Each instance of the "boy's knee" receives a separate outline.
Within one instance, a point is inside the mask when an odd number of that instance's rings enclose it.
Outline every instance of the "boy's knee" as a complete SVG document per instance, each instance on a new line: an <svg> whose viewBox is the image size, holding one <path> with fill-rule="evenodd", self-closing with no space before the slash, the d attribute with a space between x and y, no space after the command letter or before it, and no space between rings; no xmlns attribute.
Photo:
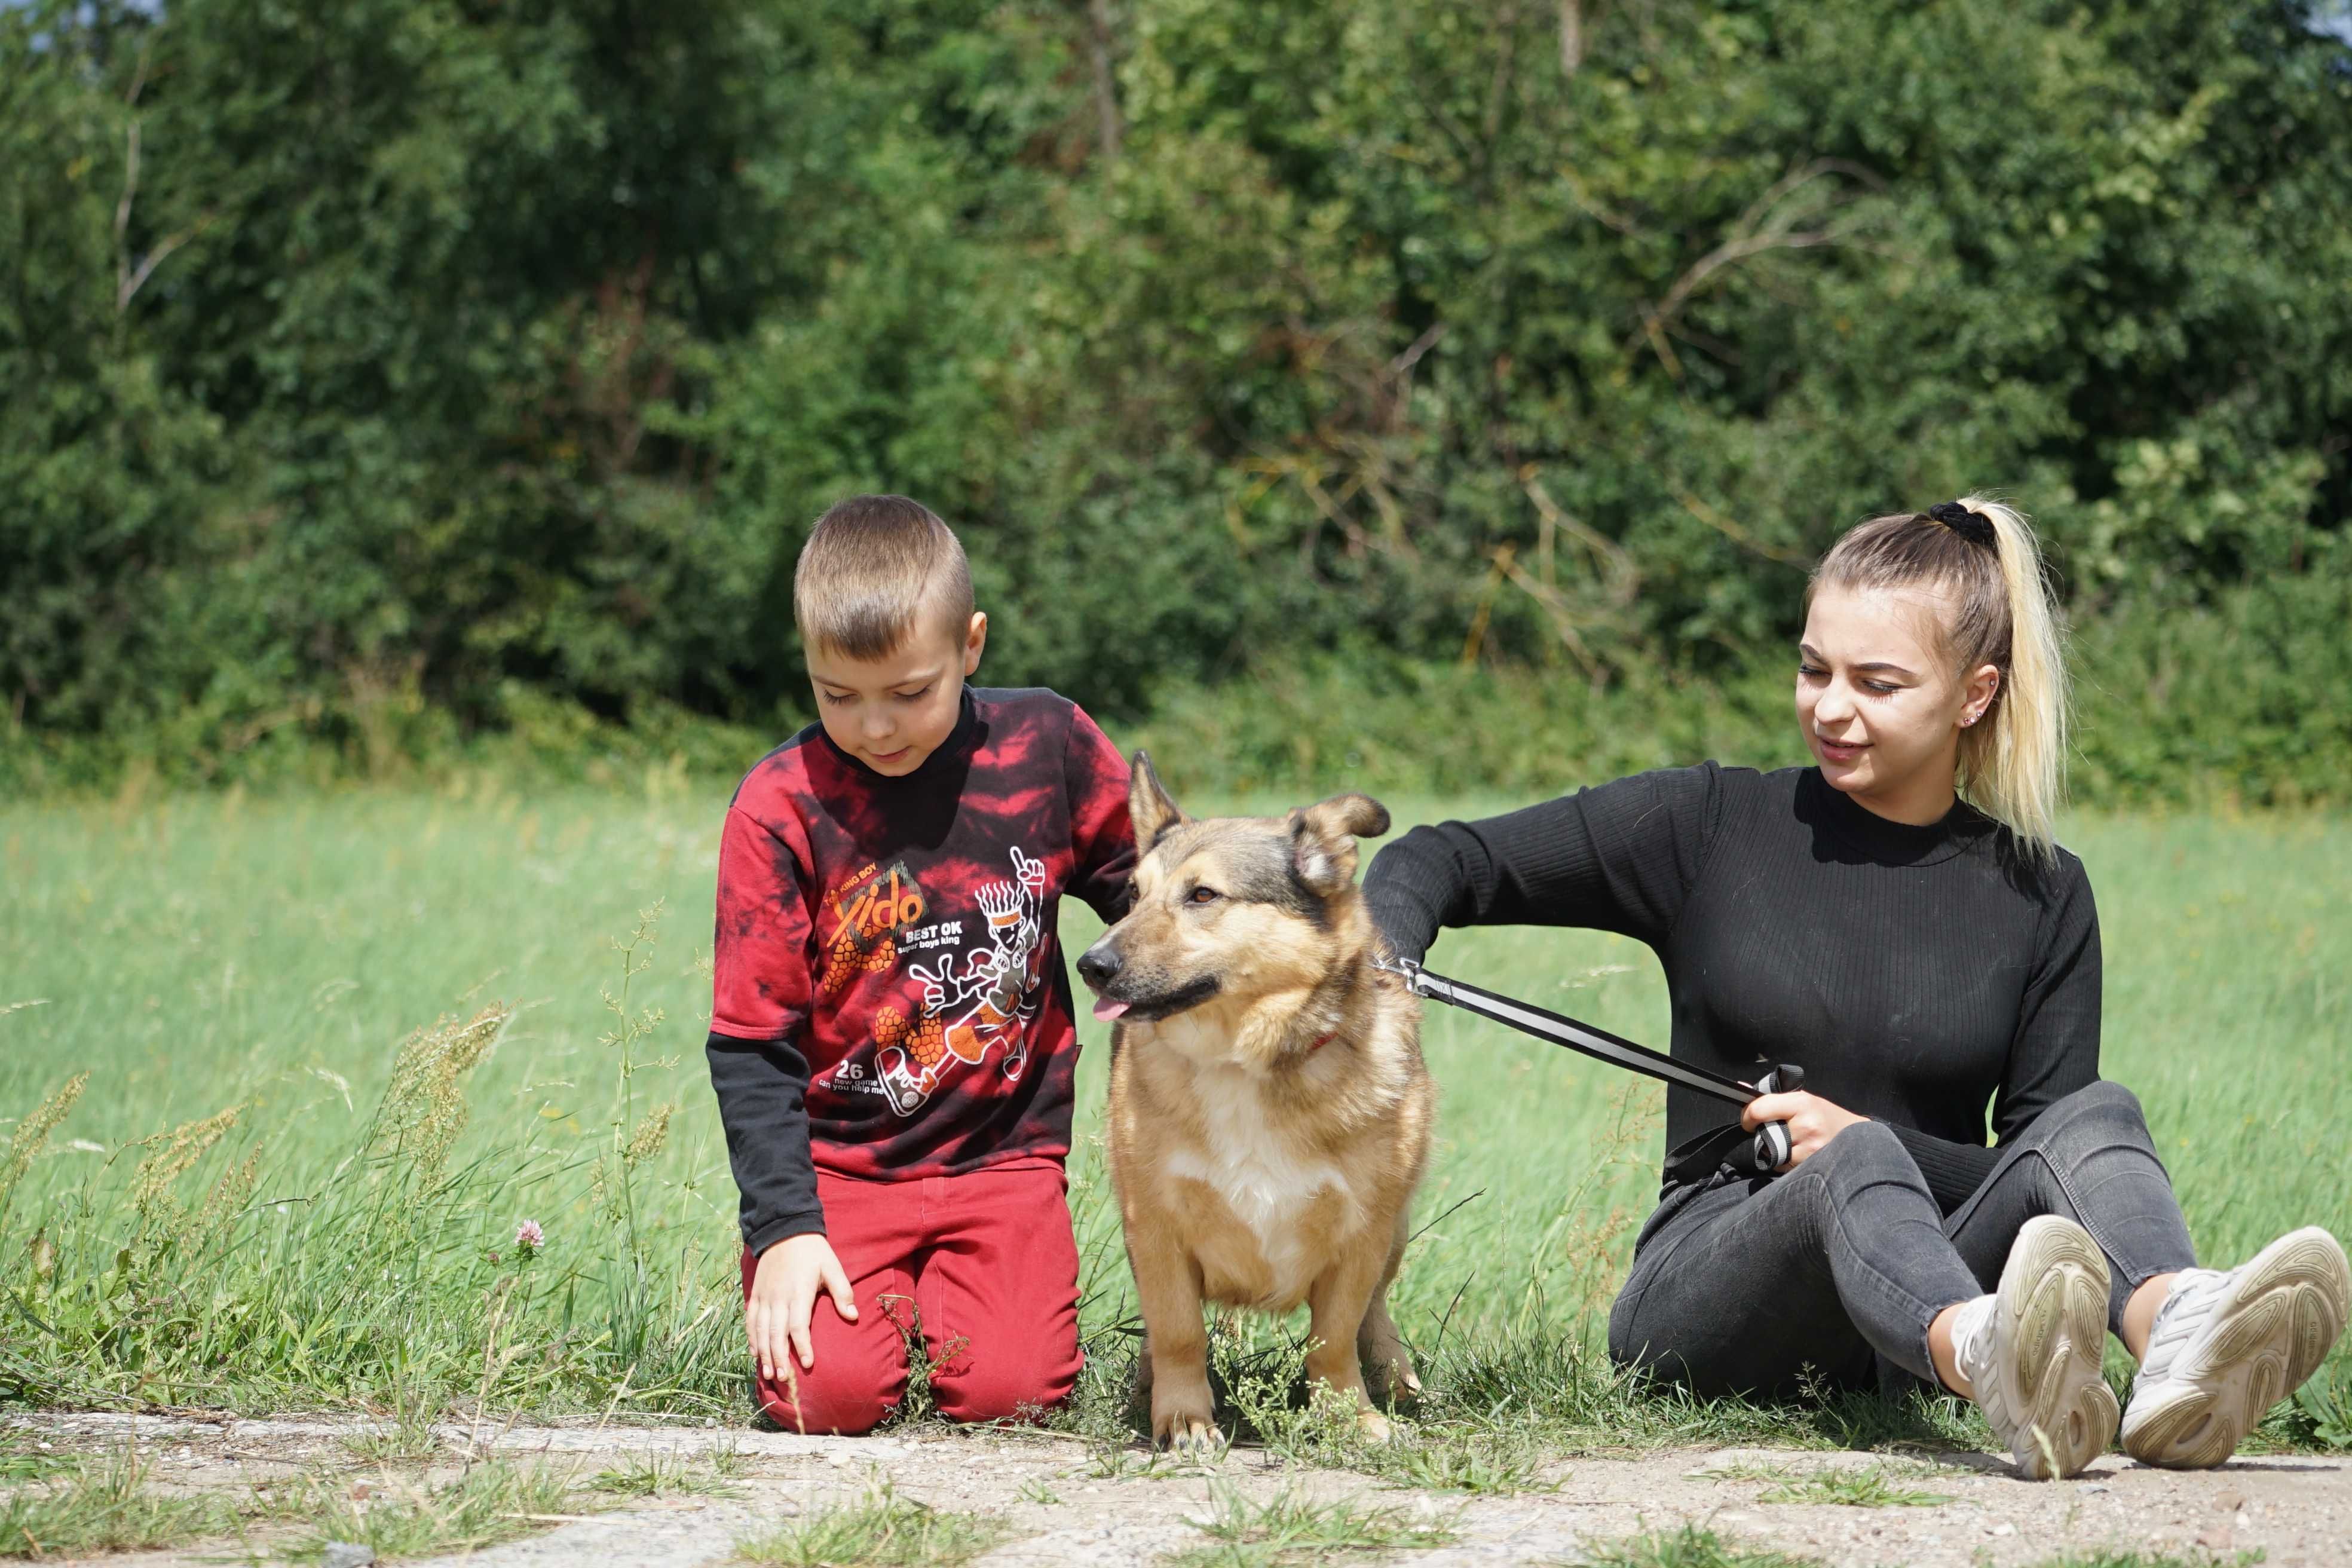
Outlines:
<svg viewBox="0 0 2352 1568"><path fill-rule="evenodd" d="M811 1435L860 1436L874 1430L899 1403L900 1391L846 1377L824 1378L814 1371L804 1372L792 1384L760 1379L756 1387L760 1408L783 1429Z"/></svg>
<svg viewBox="0 0 2352 1568"><path fill-rule="evenodd" d="M948 1418L961 1423L1026 1420L1034 1414L1057 1407L1067 1400L1074 1387L1080 1363L1074 1348L1068 1357L1043 1363L1035 1357L971 1358L953 1374L935 1374L933 1392L938 1410Z"/></svg>

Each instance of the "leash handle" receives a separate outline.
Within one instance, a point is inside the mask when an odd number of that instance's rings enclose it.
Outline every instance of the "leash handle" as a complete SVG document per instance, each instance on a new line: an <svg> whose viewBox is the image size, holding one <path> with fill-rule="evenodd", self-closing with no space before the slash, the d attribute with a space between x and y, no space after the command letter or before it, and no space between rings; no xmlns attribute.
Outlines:
<svg viewBox="0 0 2352 1568"><path fill-rule="evenodd" d="M1790 1158L1794 1149L1786 1121L1775 1121L1763 1124L1756 1133L1748 1152L1758 1174L1775 1172ZM1801 1091L1805 1075L1802 1067L1786 1063L1779 1065L1758 1079L1755 1086L1759 1095Z"/></svg>

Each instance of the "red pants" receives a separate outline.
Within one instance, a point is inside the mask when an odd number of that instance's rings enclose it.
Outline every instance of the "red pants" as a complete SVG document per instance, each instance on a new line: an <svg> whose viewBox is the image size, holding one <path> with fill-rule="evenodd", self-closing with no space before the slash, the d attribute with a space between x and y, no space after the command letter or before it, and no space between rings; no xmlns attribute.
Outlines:
<svg viewBox="0 0 2352 1568"><path fill-rule="evenodd" d="M871 1429L900 1403L908 1378L906 1333L918 1326L933 1369L930 1386L940 1412L959 1422L1006 1419L1058 1404L1069 1394L1081 1367L1076 1321L1077 1260L1062 1162L1040 1157L950 1177L866 1182L816 1173L830 1242L850 1281L858 1319L846 1323L822 1292L813 1310L810 1338L816 1363L787 1378L757 1380L761 1408L787 1430L856 1435ZM740 1268L748 1300L757 1262L747 1248Z"/></svg>

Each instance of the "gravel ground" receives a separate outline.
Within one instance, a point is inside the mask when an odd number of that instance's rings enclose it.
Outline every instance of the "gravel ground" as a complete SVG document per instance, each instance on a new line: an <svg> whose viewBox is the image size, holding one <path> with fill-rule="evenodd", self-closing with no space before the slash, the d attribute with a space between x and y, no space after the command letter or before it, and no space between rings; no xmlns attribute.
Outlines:
<svg viewBox="0 0 2352 1568"><path fill-rule="evenodd" d="M1293 1483L1323 1499L1347 1498L1451 1521L1458 1539L1449 1547L1393 1554L1391 1561L1435 1565L1575 1562L1580 1543L1693 1521L1740 1539L1846 1565L1918 1564L1925 1568L2010 1568L2096 1546L2228 1554L2260 1548L2270 1565L2330 1568L2352 1561L2352 1459L2303 1457L2240 1458L2220 1471L2179 1474L2146 1468L2113 1454L2071 1483L2030 1484L1983 1454L1912 1458L1786 1450L1682 1448L1620 1458L1579 1458L1549 1468L1547 1490L1480 1497L1391 1489L1348 1471L1286 1471L1255 1452L1230 1453L1214 1474L1260 1499ZM735 1499L680 1497L635 1504L458 1559L479 1568L592 1563L598 1568L678 1568L729 1561L734 1542L815 1507L856 1498L877 1479L933 1507L992 1513L1012 1526L1011 1542L979 1561L993 1568L1032 1564L1139 1564L1203 1539L1188 1521L1205 1514L1212 1472L1202 1468L1114 1477L1089 1446L1066 1437L921 1428L902 1436L850 1439L696 1427L583 1426L440 1427L446 1475L468 1450L577 1462L583 1477L632 1453L698 1457L730 1448L749 1465ZM136 1441L159 1487L236 1487L327 1463L362 1481L374 1471L344 1447L367 1423L322 1420L199 1420L81 1414L12 1417L59 1448L105 1452ZM1759 1501L1774 1483L1758 1470L1796 1473L1850 1467L1880 1468L1899 1484L1949 1498L1937 1505L1870 1508ZM223 1560L219 1546L113 1557L111 1563L197 1564Z"/></svg>

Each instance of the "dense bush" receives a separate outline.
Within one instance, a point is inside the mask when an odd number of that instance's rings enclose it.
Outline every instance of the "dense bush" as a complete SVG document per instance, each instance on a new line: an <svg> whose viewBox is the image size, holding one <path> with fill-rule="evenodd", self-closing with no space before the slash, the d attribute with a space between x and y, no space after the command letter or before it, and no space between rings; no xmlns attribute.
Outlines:
<svg viewBox="0 0 2352 1568"><path fill-rule="evenodd" d="M361 0L309 7L49 2L0 8L0 687L16 780L79 778L148 753L167 775L244 774L297 756L364 769L597 718L656 757L715 724L773 731L797 701L786 588L807 521L843 491L884 487L922 495L964 528L997 629L992 676L1057 684L1112 716L1181 726L1197 681L1338 679L1349 696L1475 687L1495 719L1538 755L1533 712L1661 716L1627 758L1709 745L1790 631L1803 564L1854 518L1983 486L2011 491L2045 525L2093 667L2085 783L2116 799L2214 787L2254 798L2343 797L2352 416L2352 57L2342 16L2306 4L1584 0L1497 7L1467 0L689 0L670 5ZM1533 766L1482 740L1454 753L1500 781Z"/></svg>

